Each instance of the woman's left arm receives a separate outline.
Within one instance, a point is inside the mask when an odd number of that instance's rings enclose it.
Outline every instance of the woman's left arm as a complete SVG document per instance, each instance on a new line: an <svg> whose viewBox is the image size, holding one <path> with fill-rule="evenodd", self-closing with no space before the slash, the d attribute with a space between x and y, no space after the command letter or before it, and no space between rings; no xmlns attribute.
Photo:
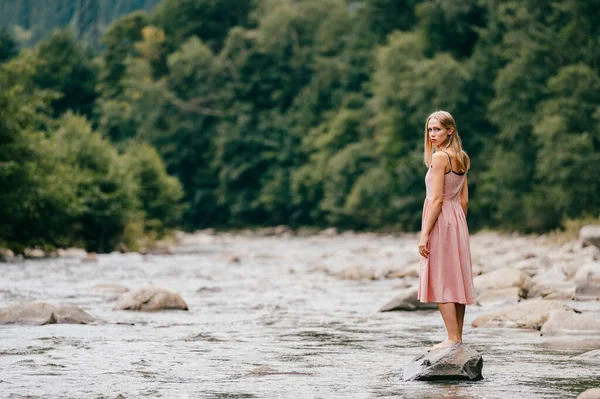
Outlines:
<svg viewBox="0 0 600 399"><path fill-rule="evenodd" d="M429 235L438 218L442 208L444 187L445 167L447 163L446 155L442 153L435 153L432 157L432 196L421 234L421 238L419 244L419 249L424 257L428 257L429 253L427 246Z"/></svg>

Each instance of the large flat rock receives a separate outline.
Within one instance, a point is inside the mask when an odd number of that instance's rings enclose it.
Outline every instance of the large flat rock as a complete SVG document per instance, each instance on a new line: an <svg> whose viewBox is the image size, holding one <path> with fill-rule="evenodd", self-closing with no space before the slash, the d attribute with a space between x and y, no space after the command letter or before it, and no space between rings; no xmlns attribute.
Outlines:
<svg viewBox="0 0 600 399"><path fill-rule="evenodd" d="M378 310L381 312L392 311L407 311L426 310L437 309L437 303L423 303L419 301L417 297L418 289L418 285L406 289Z"/></svg>
<svg viewBox="0 0 600 399"><path fill-rule="evenodd" d="M515 328L534 329L539 330L548 319L550 312L554 310L562 310L566 312L575 312L572 308L555 302L539 299L533 300L526 300L514 305L480 315L472 323L472 327L506 327Z"/></svg>
<svg viewBox="0 0 600 399"><path fill-rule="evenodd" d="M483 359L481 355L475 350L461 343L448 347L425 353L413 359L404 371L404 380L465 380L476 381L482 379Z"/></svg>
<svg viewBox="0 0 600 399"><path fill-rule="evenodd" d="M186 303L178 292L169 288L163 288L152 286L146 286L137 290L124 293L120 298L114 308L114 310L149 311L154 311L171 309L188 310L188 307Z"/></svg>
<svg viewBox="0 0 600 399"><path fill-rule="evenodd" d="M46 303L33 303L31 304L23 304L6 307L0 309L0 325L14 324L25 325L37 325L35 326L50 324L85 324L100 323L104 321L93 317L81 309L76 307L68 306L56 306Z"/></svg>
<svg viewBox="0 0 600 399"><path fill-rule="evenodd" d="M554 334L558 333L581 334L596 334L600 335L600 319L587 315L575 313L571 311L554 310L549 313L548 320L543 325L541 329L541 334Z"/></svg>

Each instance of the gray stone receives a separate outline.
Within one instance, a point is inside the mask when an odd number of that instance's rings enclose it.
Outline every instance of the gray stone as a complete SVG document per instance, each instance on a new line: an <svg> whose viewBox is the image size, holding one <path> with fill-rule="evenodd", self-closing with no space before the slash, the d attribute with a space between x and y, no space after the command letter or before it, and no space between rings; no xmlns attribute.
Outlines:
<svg viewBox="0 0 600 399"><path fill-rule="evenodd" d="M69 306L54 306L47 303L35 303L31 304L24 304L7 307L0 309L0 325L10 324L31 325L62 324L90 324L103 322L102 320L92 317L80 308Z"/></svg>
<svg viewBox="0 0 600 399"><path fill-rule="evenodd" d="M544 335L559 333L600 334L600 320L591 316L575 313L570 311L554 310L549 313L547 321L543 325L540 332Z"/></svg>
<svg viewBox="0 0 600 399"><path fill-rule="evenodd" d="M15 256L13 251L9 249L0 247L0 261L9 261L13 260Z"/></svg>
<svg viewBox="0 0 600 399"><path fill-rule="evenodd" d="M179 293L172 289L162 288L151 286L146 286L134 291L123 294L115 306L114 310L149 311L154 311L168 309L188 310L187 305Z"/></svg>
<svg viewBox="0 0 600 399"><path fill-rule="evenodd" d="M482 379L483 359L481 355L475 350L461 343L447 347L423 354L413 359L411 363L404 371L404 380L467 380L476 381Z"/></svg>
<svg viewBox="0 0 600 399"><path fill-rule="evenodd" d="M506 267L494 271L477 276L473 279L476 292L478 294L490 289L497 289L513 287L517 287L527 292L531 283L530 277L522 271Z"/></svg>
<svg viewBox="0 0 600 399"><path fill-rule="evenodd" d="M518 303L522 296L523 296L522 289L518 287L507 287L509 288L490 289L485 291L477 296L477 303L480 305L499 304L509 304Z"/></svg>
<svg viewBox="0 0 600 399"><path fill-rule="evenodd" d="M517 328L534 329L539 330L547 320L550 312L553 310L561 310L574 312L573 309L559 303L539 299L534 300L526 300L514 305L494 311L480 315L472 323L472 327L502 327Z"/></svg>
<svg viewBox="0 0 600 399"><path fill-rule="evenodd" d="M418 285L414 286L406 289L404 291L389 302L379 309L380 312L393 311L407 311L424 310L437 309L437 303L423 303L419 301L417 297L418 289Z"/></svg>
<svg viewBox="0 0 600 399"><path fill-rule="evenodd" d="M96 284L90 288L90 291L96 294L122 294L129 291L128 287L118 284Z"/></svg>
<svg viewBox="0 0 600 399"><path fill-rule="evenodd" d="M600 388L592 388L585 391L578 395L576 399L600 399Z"/></svg>
<svg viewBox="0 0 600 399"><path fill-rule="evenodd" d="M600 297L600 262L594 261L585 264L580 267L574 277L574 281L576 285L575 299L580 300L594 300Z"/></svg>
<svg viewBox="0 0 600 399"><path fill-rule="evenodd" d="M578 360L587 362L600 363L600 349L596 349L598 350L593 350L573 357L574 360Z"/></svg>
<svg viewBox="0 0 600 399"><path fill-rule="evenodd" d="M589 245L593 245L598 248L600 248L600 225L587 225L582 227L580 231L580 239L585 243Z"/></svg>

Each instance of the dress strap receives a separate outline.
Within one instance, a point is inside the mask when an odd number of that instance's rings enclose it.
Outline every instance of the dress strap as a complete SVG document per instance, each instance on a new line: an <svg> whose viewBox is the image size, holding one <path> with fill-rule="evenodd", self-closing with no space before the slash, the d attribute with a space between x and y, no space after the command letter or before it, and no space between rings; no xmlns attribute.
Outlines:
<svg viewBox="0 0 600 399"><path fill-rule="evenodd" d="M445 153L448 157L449 164L450 168L450 171L446 173L454 172L453 171L452 165L451 161L451 158L448 153L442 150L440 150L440 151Z"/></svg>

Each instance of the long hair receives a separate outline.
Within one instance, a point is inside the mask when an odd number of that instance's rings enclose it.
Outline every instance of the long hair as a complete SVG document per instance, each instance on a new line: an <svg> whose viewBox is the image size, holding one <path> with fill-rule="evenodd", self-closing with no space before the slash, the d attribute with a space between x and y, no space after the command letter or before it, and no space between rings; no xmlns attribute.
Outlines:
<svg viewBox="0 0 600 399"><path fill-rule="evenodd" d="M456 158L456 165L452 168L458 172L465 172L469 170L470 166L470 161L469 157L463 149L462 144L454 118L448 111L438 110L429 115L425 123L424 136L424 162L427 167L431 165L433 150L433 145L429 136L427 129L430 119L434 118L443 126L448 129L452 128L453 132L438 148L441 150L450 149Z"/></svg>

